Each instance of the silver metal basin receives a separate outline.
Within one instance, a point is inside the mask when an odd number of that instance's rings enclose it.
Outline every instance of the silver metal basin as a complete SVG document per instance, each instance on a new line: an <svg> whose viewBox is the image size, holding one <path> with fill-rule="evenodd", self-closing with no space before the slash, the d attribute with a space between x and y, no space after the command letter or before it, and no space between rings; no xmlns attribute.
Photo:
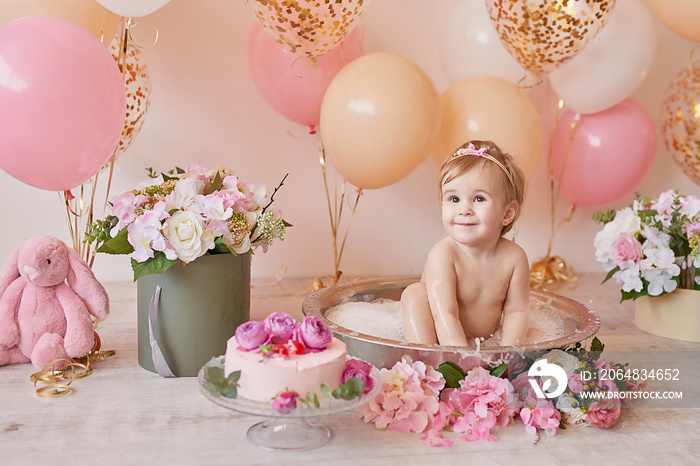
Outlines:
<svg viewBox="0 0 700 466"><path fill-rule="evenodd" d="M399 300L402 292L408 285L419 280L408 278L384 278L365 280L324 288L308 296L302 304L303 314L318 316L328 324L337 338L346 343L349 354L369 362L378 367L390 367L405 355L436 366L443 362L451 361L463 366L473 366L477 359L483 361L498 361L508 352L542 351L569 346L592 338L600 327L600 319L597 313L578 302L556 294L534 289L530 290L531 298L543 302L551 301L550 306L558 310L564 323L565 336L553 340L540 342L523 347L509 346L482 348L478 351L468 348L449 346L410 344L359 333L335 324L326 318L326 312L335 305L346 302L370 302L380 298Z"/></svg>

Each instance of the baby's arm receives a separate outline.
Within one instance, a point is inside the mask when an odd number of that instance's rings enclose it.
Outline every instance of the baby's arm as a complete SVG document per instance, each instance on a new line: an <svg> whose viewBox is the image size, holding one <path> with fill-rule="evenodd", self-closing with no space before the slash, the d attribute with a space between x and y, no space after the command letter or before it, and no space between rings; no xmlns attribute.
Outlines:
<svg viewBox="0 0 700 466"><path fill-rule="evenodd" d="M529 266L526 254L519 246L513 244L516 248L513 253L515 261L515 265L504 304L503 311L503 320L501 334L501 345L505 346L510 345L524 344L529 325Z"/></svg>
<svg viewBox="0 0 700 466"><path fill-rule="evenodd" d="M438 339L439 345L462 346L468 346L467 339L462 325L459 318L459 309L457 299L457 279L452 258L444 247L438 245L431 250L425 265L423 278Z"/></svg>

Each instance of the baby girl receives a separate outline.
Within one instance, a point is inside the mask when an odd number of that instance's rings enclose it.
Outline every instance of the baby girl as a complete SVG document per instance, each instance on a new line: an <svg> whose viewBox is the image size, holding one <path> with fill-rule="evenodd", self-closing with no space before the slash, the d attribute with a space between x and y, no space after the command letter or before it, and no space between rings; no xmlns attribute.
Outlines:
<svg viewBox="0 0 700 466"><path fill-rule="evenodd" d="M459 346L468 346L468 339L486 339L500 333L500 345L524 344L529 322L529 266L526 254L518 245L502 236L511 229L520 212L524 193L524 176L511 157L489 141L473 141L462 146L443 163L440 174L442 221L447 235L432 248L428 256L420 282L411 285L404 290L401 300L403 334L407 342Z"/></svg>

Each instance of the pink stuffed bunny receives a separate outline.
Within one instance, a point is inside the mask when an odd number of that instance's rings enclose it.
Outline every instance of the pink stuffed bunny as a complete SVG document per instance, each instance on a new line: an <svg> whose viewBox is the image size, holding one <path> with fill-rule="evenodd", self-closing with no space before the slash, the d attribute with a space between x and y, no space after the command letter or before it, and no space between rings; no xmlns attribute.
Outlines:
<svg viewBox="0 0 700 466"><path fill-rule="evenodd" d="M0 366L31 361L37 369L41 369L58 357L83 357L94 345L93 325L90 314L101 320L109 313L109 301L106 291L80 256L59 239L51 236L34 236L17 246L12 252L0 272Z"/></svg>

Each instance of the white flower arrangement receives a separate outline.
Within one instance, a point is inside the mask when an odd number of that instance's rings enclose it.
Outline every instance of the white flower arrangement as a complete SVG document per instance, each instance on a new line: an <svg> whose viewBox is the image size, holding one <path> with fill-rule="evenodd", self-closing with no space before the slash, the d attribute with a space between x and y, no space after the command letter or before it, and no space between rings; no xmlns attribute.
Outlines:
<svg viewBox="0 0 700 466"><path fill-rule="evenodd" d="M597 260L608 274L604 281L614 278L622 287L622 300L635 299L641 296L659 296L673 291L677 288L700 289L700 277L697 272L700 267L700 201L693 195L688 196L680 195L676 191L670 190L659 195L658 200L640 196L631 205L617 212L610 210L604 213L598 212L593 218L604 223L603 229L596 234L594 242Z"/></svg>
<svg viewBox="0 0 700 466"><path fill-rule="evenodd" d="M91 225L86 242L97 242L97 252L130 255L135 280L145 275L163 272L179 261L188 263L207 253L214 254L230 253L243 255L259 245L265 251L275 238L283 240L288 224L281 217L279 211L270 209L275 194L284 182L284 178L268 200L265 186L244 183L230 170L225 168L210 170L202 165L192 165L183 170L179 168L157 175L149 168L150 181L141 184L134 190L123 193L112 200L112 215Z"/></svg>

